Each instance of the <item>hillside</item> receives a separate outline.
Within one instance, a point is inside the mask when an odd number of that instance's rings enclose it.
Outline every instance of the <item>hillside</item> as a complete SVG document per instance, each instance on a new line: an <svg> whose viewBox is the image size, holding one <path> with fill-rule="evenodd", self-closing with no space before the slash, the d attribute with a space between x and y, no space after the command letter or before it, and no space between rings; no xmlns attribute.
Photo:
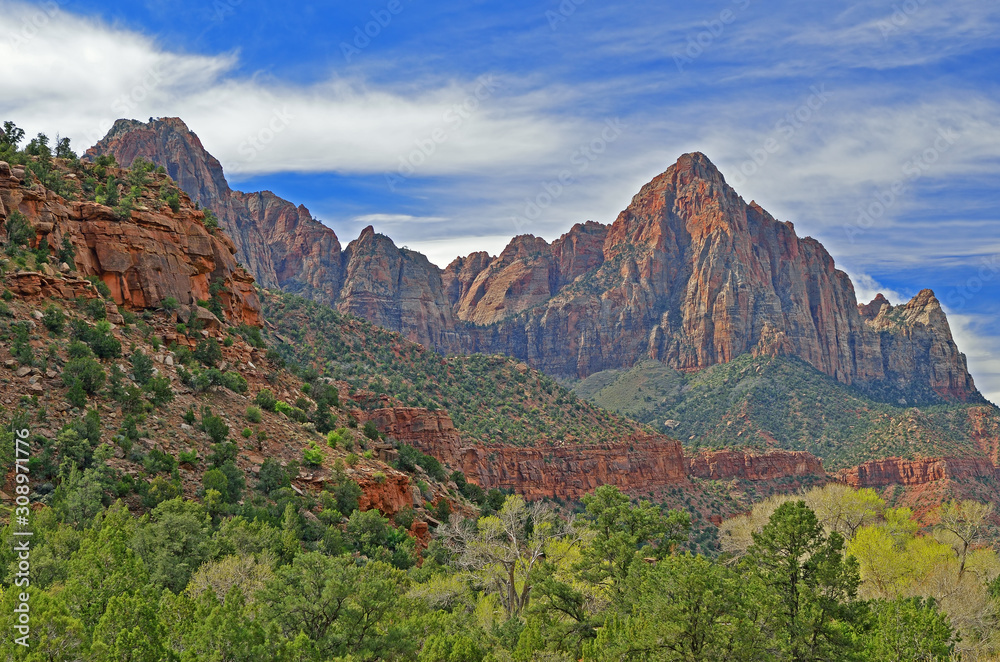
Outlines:
<svg viewBox="0 0 1000 662"><path fill-rule="evenodd" d="M581 400L549 377L517 361L501 356L445 356L404 339L401 335L294 295L268 292L262 298L264 317L269 321L264 331L284 357L349 384L360 407L371 409L386 406L445 408L466 441L478 444L541 445L552 443L608 443L649 432L642 425Z"/></svg>
<svg viewBox="0 0 1000 662"><path fill-rule="evenodd" d="M786 357L753 357L746 354L730 362L693 373L682 373L656 362L644 362L628 370L597 373L572 385L579 396L600 406L629 416L682 440L691 449L731 447L773 448L808 451L822 460L826 469L835 470L882 458L897 457L908 459L931 457L981 458L993 461L1000 435L1000 409L990 404L900 406L880 402L834 380L801 361Z"/></svg>

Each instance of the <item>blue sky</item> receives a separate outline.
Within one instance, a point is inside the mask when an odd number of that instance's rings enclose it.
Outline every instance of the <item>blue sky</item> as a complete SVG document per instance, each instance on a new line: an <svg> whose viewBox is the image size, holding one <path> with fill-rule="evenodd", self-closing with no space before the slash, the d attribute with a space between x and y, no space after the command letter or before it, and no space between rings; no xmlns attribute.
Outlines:
<svg viewBox="0 0 1000 662"><path fill-rule="evenodd" d="M347 243L367 224L442 264L478 248L497 253L512 235L526 232L552 239L583 219L611 222L640 186L690 150L705 151L742 195L823 242L854 281L861 300L883 290L895 304L930 286L943 302L981 390L1000 401L1000 6L985 0L794 3L790 1L636 2L581 0L518 2L384 0L286 5L249 0L19 3L0 1L1 114L32 132L68 135L79 150L95 142L117 117L181 116L221 161L233 186L246 190L269 189L309 208ZM545 195L562 170L570 170L574 181L554 195Z"/></svg>

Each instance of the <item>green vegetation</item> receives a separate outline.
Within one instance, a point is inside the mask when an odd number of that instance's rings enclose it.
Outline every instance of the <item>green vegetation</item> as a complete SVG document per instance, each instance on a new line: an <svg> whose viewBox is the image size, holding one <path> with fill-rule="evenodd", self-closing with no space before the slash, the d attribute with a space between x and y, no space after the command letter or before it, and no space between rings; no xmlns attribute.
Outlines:
<svg viewBox="0 0 1000 662"><path fill-rule="evenodd" d="M353 398L364 409L379 408L386 397L398 405L446 409L465 438L475 442L525 445L548 441L602 442L625 438L644 429L638 424L587 404L547 376L506 357L477 355L446 357L403 339L400 335L294 295L265 293L263 300L265 316L276 325L276 334L269 337L279 357L298 373L310 372L350 383ZM268 402L257 401L266 410Z"/></svg>
<svg viewBox="0 0 1000 662"><path fill-rule="evenodd" d="M913 458L932 444L936 455L966 456L979 454L971 435L972 413L993 406L980 404L944 404L913 407L883 403L840 383L795 358L752 357L747 355L696 373L682 374L658 362L644 362L626 371L597 373L573 386L580 396L596 404L630 416L681 440L691 448L750 447L762 449L777 448L808 451L823 459L825 468L838 469L872 459L895 456Z"/></svg>

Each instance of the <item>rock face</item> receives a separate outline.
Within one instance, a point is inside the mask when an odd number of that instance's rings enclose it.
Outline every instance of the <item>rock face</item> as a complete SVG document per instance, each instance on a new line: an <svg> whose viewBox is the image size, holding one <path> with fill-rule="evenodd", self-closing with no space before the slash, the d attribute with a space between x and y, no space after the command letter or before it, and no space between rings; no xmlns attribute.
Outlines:
<svg viewBox="0 0 1000 662"><path fill-rule="evenodd" d="M398 407L375 410L369 415L380 431L437 458L451 467L459 468L473 481L485 489L511 489L529 498L578 499L603 484L615 485L624 491L643 491L684 482L688 476L710 479L766 481L789 477L826 476L820 461L808 453L779 451L763 454L752 454L739 451L721 451L685 458L679 442L662 436L637 437L614 443L594 445L541 445L530 447L496 445L478 446L466 445L445 411Z"/></svg>
<svg viewBox="0 0 1000 662"><path fill-rule="evenodd" d="M640 360L655 359L681 370L698 370L746 354L796 356L843 383L874 388L911 401L981 400L936 297L927 289L905 305L892 307L882 296L859 307L851 281L817 240L797 237L791 223L777 221L756 203L745 203L703 153L688 153L642 188L611 226L590 222L577 225L553 243L528 235L517 236L497 258L476 252L441 269L368 228L343 251L334 232L309 216L308 212L268 193L244 194L229 190L218 163L179 119L166 119L143 123L121 120L90 153L112 153L124 164L139 154L166 167L192 197L217 210L224 226L234 238L238 255L262 285L294 291L355 314L445 352L505 353L557 377L584 377L600 370L630 367Z"/></svg>
<svg viewBox="0 0 1000 662"><path fill-rule="evenodd" d="M984 458L934 458L911 460L895 458L865 462L858 466L843 470L836 474L837 480L856 488L879 488L891 485L916 486L949 479L958 480L982 478L996 479L998 470L990 461Z"/></svg>
<svg viewBox="0 0 1000 662"><path fill-rule="evenodd" d="M182 199L179 211L175 212L157 198L157 189L166 176L151 173L152 182L137 200L130 217L123 220L115 217L111 208L90 201L68 201L38 185L30 189L22 188L17 177L0 177L0 224L15 210L20 211L36 231L35 246L44 241L51 247L59 247L66 238L74 248L76 272L82 276L96 276L108 286L115 303L133 310L156 306L170 296L183 305L192 305L211 297L210 287L217 282L221 287L218 293L228 319L234 323L260 324L260 304L253 286L253 278L236 263L234 244L223 233L210 231L203 225L204 212L195 209L186 196ZM87 288L76 275L58 275L53 271L49 274L13 276L12 285L27 295L47 293L73 297ZM0 171L9 170L6 163L0 163Z"/></svg>
<svg viewBox="0 0 1000 662"><path fill-rule="evenodd" d="M390 517L406 507L413 505L413 501L408 476L398 472L386 472L384 482L379 482L369 476L361 476L356 478L362 492L359 498L359 509L363 511L373 508Z"/></svg>
<svg viewBox="0 0 1000 662"><path fill-rule="evenodd" d="M687 460L687 469L689 475L704 479L725 480L736 478L754 481L770 480L788 477L825 476L821 461L810 453L795 451L774 451L760 454L737 450L722 450L703 452Z"/></svg>

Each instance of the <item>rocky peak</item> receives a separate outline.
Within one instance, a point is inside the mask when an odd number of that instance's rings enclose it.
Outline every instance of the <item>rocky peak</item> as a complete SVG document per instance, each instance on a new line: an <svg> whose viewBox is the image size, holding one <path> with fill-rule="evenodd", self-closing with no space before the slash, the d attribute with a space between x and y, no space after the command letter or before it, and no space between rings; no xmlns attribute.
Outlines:
<svg viewBox="0 0 1000 662"><path fill-rule="evenodd" d="M629 367L650 357L681 370L699 370L747 353L796 356L845 384L883 385L905 392L961 400L979 397L938 303L929 291L894 309L883 297L859 307L849 278L817 240L797 236L793 224L775 219L755 202L745 203L704 153L688 153L644 186L610 226L591 222L576 225L553 243L526 234L515 238L497 258L478 252L454 261L443 272L414 251L401 250L369 226L343 252L334 232L308 215L308 211L267 193L246 194L227 190L218 164L179 120L119 123L93 152L111 151L123 162L138 152L174 172L184 189L218 199L210 204L234 240L238 256L263 286L283 288L336 306L443 351L503 353L557 376L583 377L597 371Z"/></svg>
<svg viewBox="0 0 1000 662"><path fill-rule="evenodd" d="M879 315L883 308L892 306L882 293L878 293L870 303L866 304L859 304L859 311L862 317L869 321L872 320Z"/></svg>

